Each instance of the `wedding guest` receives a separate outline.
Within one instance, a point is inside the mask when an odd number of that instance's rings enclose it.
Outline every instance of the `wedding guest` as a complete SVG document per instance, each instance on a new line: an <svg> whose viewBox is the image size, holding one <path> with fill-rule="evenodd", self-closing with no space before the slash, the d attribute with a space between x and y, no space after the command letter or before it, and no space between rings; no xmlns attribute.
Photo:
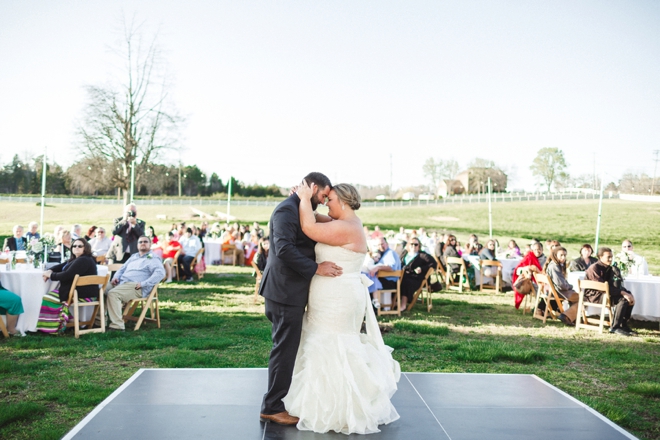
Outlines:
<svg viewBox="0 0 660 440"><path fill-rule="evenodd" d="M512 283L515 295L514 296L514 303L517 310L524 299L525 295L532 293L532 288L533 273L542 272L543 266L538 257L543 256L543 265L546 259L543 255L543 247L540 243L536 242L530 248L530 250L517 265L512 275ZM517 283L517 282L520 277L522 281L529 280L529 282Z"/></svg>
<svg viewBox="0 0 660 440"><path fill-rule="evenodd" d="M258 236L256 235L250 235L249 241L244 241L245 263L246 266L250 266L258 250L259 240Z"/></svg>
<svg viewBox="0 0 660 440"><path fill-rule="evenodd" d="M507 257L512 258L522 257L521 251L515 240L510 240L508 244L507 251Z"/></svg>
<svg viewBox="0 0 660 440"><path fill-rule="evenodd" d="M8 333L12 335L17 335L18 333L16 327L19 315L25 312L24 311L21 298L16 294L5 289L0 282L0 314L6 314L7 328Z"/></svg>
<svg viewBox="0 0 660 440"><path fill-rule="evenodd" d="M630 273L642 275L649 275L648 266L647 262L645 258L637 254L633 250L633 245L631 241L627 239L623 241L622 246L622 251L628 254L632 258L634 259L634 262L630 269Z"/></svg>
<svg viewBox="0 0 660 440"><path fill-rule="evenodd" d="M374 228L374 230L371 234L371 239L378 239L383 237L383 233L381 231L379 226L377 224Z"/></svg>
<svg viewBox="0 0 660 440"><path fill-rule="evenodd" d="M198 235L200 239L203 242L205 238L209 231L209 226L207 221L203 221L199 229L199 233Z"/></svg>
<svg viewBox="0 0 660 440"><path fill-rule="evenodd" d="M592 256L593 252L593 247L589 244L584 244L580 250L580 257L577 258L571 261L569 268L570 272L581 271L586 271L590 266L598 261L595 257Z"/></svg>
<svg viewBox="0 0 660 440"><path fill-rule="evenodd" d="M630 319L635 300L631 292L623 287L621 274L618 268L612 265L613 253L611 249L606 247L600 247L597 254L599 260L590 266L585 273L586 279L601 282L607 282L609 287L610 303L614 311L614 315L610 329L610 333L614 333L624 336L633 336L637 333L629 328L628 323ZM596 290L587 289L584 293L585 300L594 303L601 303L604 292Z"/></svg>
<svg viewBox="0 0 660 440"><path fill-rule="evenodd" d="M253 234L256 233L260 239L264 237L264 231L260 226L258 222L254 222L252 228L252 232Z"/></svg>
<svg viewBox="0 0 660 440"><path fill-rule="evenodd" d="M97 275L97 266L89 243L83 238L77 238L71 246L72 254L68 261L55 266L44 272L43 277L44 281L59 281L59 287L49 292L43 297L42 304L37 330L48 333L54 333L64 330L69 317L68 310L68 300L72 284L76 275L82 276ZM98 297L99 290L97 286L90 285L77 288L79 298L85 298Z"/></svg>
<svg viewBox="0 0 660 440"><path fill-rule="evenodd" d="M148 226L146 231L147 235L150 239L152 243L152 245L154 244L158 244L159 239L158 238L153 227L154 226Z"/></svg>
<svg viewBox="0 0 660 440"><path fill-rule="evenodd" d="M128 204L125 208L125 216L115 219L115 226L113 230L113 235L118 236L122 238L123 256L120 263L125 263L131 255L137 252L137 241L139 237L145 234L145 221L137 219L137 209L135 204Z"/></svg>
<svg viewBox="0 0 660 440"><path fill-rule="evenodd" d="M71 230L71 236L73 240L77 239L81 237L82 237L82 226L79 224L73 224Z"/></svg>
<svg viewBox="0 0 660 440"><path fill-rule="evenodd" d="M23 236L24 228L20 225L15 225L13 228L13 236L6 238L3 245L3 249L6 251L22 251L27 250L27 238Z"/></svg>
<svg viewBox="0 0 660 440"><path fill-rule="evenodd" d="M484 260L497 261L496 252L496 240L490 239L487 243L486 247L483 248L479 254L480 260ZM484 277L493 277L497 276L498 271L497 267L490 266L486 266L484 270Z"/></svg>
<svg viewBox="0 0 660 440"><path fill-rule="evenodd" d="M405 309L424 280L429 269L431 268L435 269L437 264L433 256L421 250L421 241L416 237L410 239L406 249L401 256L404 273L404 275L401 281L401 310Z"/></svg>
<svg viewBox="0 0 660 440"><path fill-rule="evenodd" d="M67 229L63 229L59 231L59 235L56 239L56 243L55 252L60 252L60 261L67 261L71 254L72 238L71 234Z"/></svg>
<svg viewBox="0 0 660 440"><path fill-rule="evenodd" d="M29 241L33 239L34 238L38 240L39 238L40 240L40 235L38 231L38 223L33 221L29 223L28 227L28 231L26 235L27 240Z"/></svg>
<svg viewBox="0 0 660 440"><path fill-rule="evenodd" d="M106 261L110 264L119 263L124 260L124 256L123 245L121 237L115 236L111 243L110 247L106 254Z"/></svg>
<svg viewBox="0 0 660 440"><path fill-rule="evenodd" d="M262 273L265 269L268 257L269 249L269 237L264 237L259 240L259 247L257 252L253 259L253 260Z"/></svg>
<svg viewBox="0 0 660 440"><path fill-rule="evenodd" d="M554 286L557 293L570 303L570 307L557 317L564 323L564 324L574 327L576 316L577 318L579 294L575 292L572 285L567 281L566 262L566 258L567 252L565 248L560 246L554 246L544 267L544 271Z"/></svg>
<svg viewBox="0 0 660 440"><path fill-rule="evenodd" d="M165 269L160 259L152 254L150 250L151 243L148 237L142 235L137 239L138 252L132 255L120 269L114 275L111 283L113 287L108 291L107 296L108 315L110 319L109 329L121 331L125 329L122 310L122 304L132 299L146 297L150 294L152 290L165 276Z"/></svg>
<svg viewBox="0 0 660 440"><path fill-rule="evenodd" d="M98 229L97 226L91 226L88 230L86 235L84 236L85 240L90 241L96 237L96 230Z"/></svg>
<svg viewBox="0 0 660 440"><path fill-rule="evenodd" d="M461 257L458 251L457 246L457 238L451 234L447 236L447 241L445 244L443 253L442 257L442 261L445 265L448 271L451 270L452 274L457 275L460 270L460 265L452 263L448 265L446 262L447 257Z"/></svg>
<svg viewBox="0 0 660 440"><path fill-rule="evenodd" d="M186 281L193 281L193 276L190 265L197 253L202 247L201 242L197 236L193 235L192 228L188 227L186 231L185 237L179 240L181 247L181 251L177 263L179 266L179 270L183 272Z"/></svg>
<svg viewBox="0 0 660 440"><path fill-rule="evenodd" d="M163 248L162 254L163 260L163 264L165 268L167 276L166 283L171 283L174 275L174 271L175 267L174 258L177 252L181 249L181 245L178 241L174 239L174 232L170 231L165 236L165 242Z"/></svg>
<svg viewBox="0 0 660 440"><path fill-rule="evenodd" d="M93 255L98 256L106 255L108 252L112 244L112 240L106 236L106 231L104 227L99 227L95 232L95 237L89 241L92 248Z"/></svg>
<svg viewBox="0 0 660 440"><path fill-rule="evenodd" d="M377 272L381 270L386 271L396 271L401 270L401 261L399 255L394 250L390 248L386 239L381 235L379 246L381 257L377 265L371 269L369 275L373 278L377 276ZM379 277L376 282L368 288L371 293L381 289L396 289L398 277Z"/></svg>

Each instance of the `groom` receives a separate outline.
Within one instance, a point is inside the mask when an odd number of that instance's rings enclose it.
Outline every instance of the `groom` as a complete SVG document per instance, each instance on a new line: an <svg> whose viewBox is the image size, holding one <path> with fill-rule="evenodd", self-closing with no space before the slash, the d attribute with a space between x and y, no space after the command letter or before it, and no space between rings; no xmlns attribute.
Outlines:
<svg viewBox="0 0 660 440"><path fill-rule="evenodd" d="M312 277L316 274L323 276L337 276L342 274L341 268L330 262L316 263L314 247L316 243L305 235L302 231L299 218L299 207L300 199L295 192L276 207L271 216L270 223L270 249L259 292L265 299L265 314L272 323L272 337L273 345L270 355L268 374L268 388L263 400L260 417L262 421L270 421L285 425L295 425L299 419L288 414L282 401L288 392L292 379L295 360L301 337L302 323ZM318 189L312 196L311 200L314 211L319 204L323 204L331 189L330 180L323 174L313 171L304 178L308 184L315 183Z"/></svg>

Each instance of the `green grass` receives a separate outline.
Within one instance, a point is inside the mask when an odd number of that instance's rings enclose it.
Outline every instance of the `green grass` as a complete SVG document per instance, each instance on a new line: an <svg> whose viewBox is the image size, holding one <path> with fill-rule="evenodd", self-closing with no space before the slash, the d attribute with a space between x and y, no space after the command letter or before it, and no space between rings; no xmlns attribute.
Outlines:
<svg viewBox="0 0 660 440"><path fill-rule="evenodd" d="M209 267L209 273L201 282L169 284L160 289L162 329L146 322L140 330L84 335L77 341L69 332L63 336L32 334L24 338L0 339L0 437L4 439L59 439L140 368L243 368L266 367L270 348L270 324L263 314L263 302L253 303L254 280L247 268ZM582 401L643 439L660 439L660 388L658 364L660 357L660 332L657 324L636 323L639 337L627 338L576 330L552 322L545 325L513 308L512 294L434 293L432 313L419 304L403 317L381 317L385 342L396 350L393 354L404 371L423 372L498 373L534 374ZM575 252L581 241L587 241L595 228L596 202L586 201L510 203L494 205L495 233L502 243L506 238L559 237ZM360 210L364 222L387 229L424 226L431 230L451 230L464 238L473 231L483 236L487 229L486 204ZM657 232L660 206L606 199L603 211L602 242L617 248L624 236L632 238L640 254L647 256L652 271L660 272L660 236ZM48 230L58 223L102 224L108 227L118 208L100 205L93 210L63 205L46 209ZM15 218L38 219L38 209L28 204L0 204L0 228L10 230ZM166 214L173 219L190 220L188 207L140 207L140 216L160 229L171 222L155 221L156 214ZM247 223L256 220L266 223L270 208L234 207L231 212ZM460 221L448 221L442 217L456 217Z"/></svg>

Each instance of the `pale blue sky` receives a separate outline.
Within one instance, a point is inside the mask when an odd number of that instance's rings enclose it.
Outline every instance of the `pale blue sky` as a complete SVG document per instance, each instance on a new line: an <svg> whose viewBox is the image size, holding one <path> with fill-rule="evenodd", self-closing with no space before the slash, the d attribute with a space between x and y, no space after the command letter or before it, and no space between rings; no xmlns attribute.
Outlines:
<svg viewBox="0 0 660 440"><path fill-rule="evenodd" d="M453 158L463 165L479 155L515 171L509 187L534 187L529 167L540 147L563 148L572 174L592 173L595 151L597 169L616 181L624 171L653 173L652 151L660 148L660 1L234 1L0 1L0 161L6 163L15 152L40 154L46 144L58 162L67 165L74 161L74 128L85 102L84 85L104 82L115 76L117 60L106 48L115 41L121 13L147 21L148 29L160 29L160 42L174 77L173 98L188 120L184 131L185 163L195 163L208 173L217 172L224 180L231 174L248 183L291 185L310 170L326 172L332 180L366 184L389 184L391 152L394 161L394 187L424 183L420 167L427 156Z"/></svg>

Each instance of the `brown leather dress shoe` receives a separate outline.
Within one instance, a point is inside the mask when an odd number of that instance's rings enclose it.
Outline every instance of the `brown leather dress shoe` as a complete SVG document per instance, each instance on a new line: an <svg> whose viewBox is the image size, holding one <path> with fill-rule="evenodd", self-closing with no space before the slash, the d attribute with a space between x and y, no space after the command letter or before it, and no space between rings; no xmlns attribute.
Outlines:
<svg viewBox="0 0 660 440"><path fill-rule="evenodd" d="M286 411L270 415L260 414L260 419L265 422L269 421L277 424L284 425L294 425L298 423L299 419L300 418L292 416Z"/></svg>

